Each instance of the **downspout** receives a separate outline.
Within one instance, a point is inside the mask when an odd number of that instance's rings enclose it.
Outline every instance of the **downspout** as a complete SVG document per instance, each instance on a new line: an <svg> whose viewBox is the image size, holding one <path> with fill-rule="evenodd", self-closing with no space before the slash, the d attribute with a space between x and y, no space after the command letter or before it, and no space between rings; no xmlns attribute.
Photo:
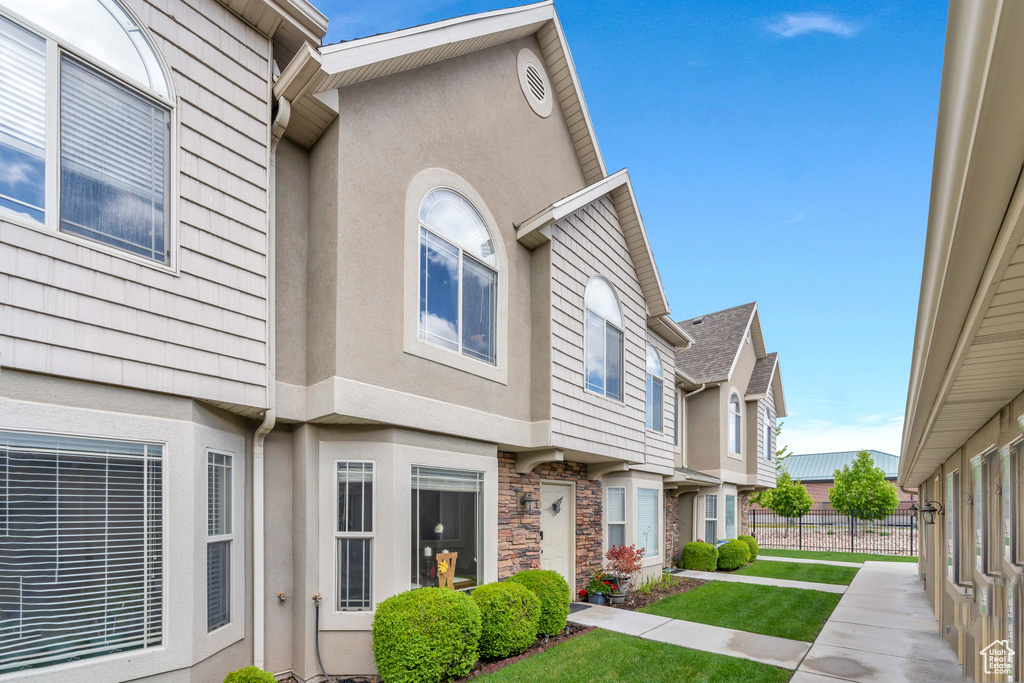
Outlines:
<svg viewBox="0 0 1024 683"><path fill-rule="evenodd" d="M683 467L688 467L688 453L686 444L687 434L686 402L689 397L700 393L708 387L707 383L702 383L700 387L694 391L682 394L682 413L680 417L683 424L683 429L681 433L680 446L681 446L682 460Z"/></svg>
<svg viewBox="0 0 1024 683"><path fill-rule="evenodd" d="M268 186L267 257L268 261L267 312L267 408L262 422L255 431L253 443L253 595L254 640L253 651L254 665L262 669L265 662L265 476L264 452L265 439L275 426L276 420L276 327L275 323L276 287L275 231L276 223L276 148L287 127L291 111L290 101L281 97L277 103L277 110L271 125L268 171Z"/></svg>

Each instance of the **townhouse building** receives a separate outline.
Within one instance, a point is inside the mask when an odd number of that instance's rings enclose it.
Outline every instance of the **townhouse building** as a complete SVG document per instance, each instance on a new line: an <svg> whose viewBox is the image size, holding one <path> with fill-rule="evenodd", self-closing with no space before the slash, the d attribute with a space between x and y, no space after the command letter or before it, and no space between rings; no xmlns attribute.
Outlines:
<svg viewBox="0 0 1024 683"><path fill-rule="evenodd" d="M939 104L937 130L922 282L897 484L920 491L921 516L918 552L920 575L942 634L956 654L966 675L979 681L1021 680L1021 593L1024 546L1021 535L1022 432L1024 428L1024 368L1022 364L1024 329L1021 270L1024 262L1021 168L1024 163L1024 108L1018 83L1024 72L1024 48L1018 38L1024 26L1024 6L955 2L950 4ZM1015 653L996 668L987 657L997 651Z"/></svg>
<svg viewBox="0 0 1024 683"><path fill-rule="evenodd" d="M328 673L373 674L371 631L374 606L390 595L436 582L436 555L454 554L456 588L464 591L535 565L560 572L576 590L600 569L608 546L633 543L645 549L644 573L657 575L709 521L707 494L722 496L721 537L736 533L736 498L773 482L774 467L757 460L784 409L777 358L765 352L755 303L729 316L729 332L705 338L705 346L729 345L733 368L684 369L718 317L674 323L628 173L606 169L561 27L550 1L491 12L322 47L327 19L304 0L69 0L61 14L24 0L0 0L0 420L0 681L210 681L248 663L303 681L318 676L317 643ZM737 441L725 450L711 442L727 435Z"/></svg>

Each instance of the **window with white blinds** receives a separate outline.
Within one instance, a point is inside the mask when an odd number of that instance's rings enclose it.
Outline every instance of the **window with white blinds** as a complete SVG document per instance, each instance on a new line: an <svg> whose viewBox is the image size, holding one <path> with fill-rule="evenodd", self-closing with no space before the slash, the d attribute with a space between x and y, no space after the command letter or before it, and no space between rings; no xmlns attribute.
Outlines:
<svg viewBox="0 0 1024 683"><path fill-rule="evenodd" d="M436 556L440 553L457 553L454 574L454 587L458 590L469 589L483 583L483 479L485 475L481 472L413 465L411 472L411 499L412 505L411 528L411 583L413 587L438 585Z"/></svg>
<svg viewBox="0 0 1024 683"><path fill-rule="evenodd" d="M725 518L726 538L733 539L737 537L736 518L736 496L732 495L725 495Z"/></svg>
<svg viewBox="0 0 1024 683"><path fill-rule="evenodd" d="M208 632L231 623L231 559L233 538L232 502L233 494L233 455L208 450L208 532L207 555L207 606Z"/></svg>
<svg viewBox="0 0 1024 683"><path fill-rule="evenodd" d="M713 545L717 543L717 520L718 516L717 509L717 494L707 494L705 497L705 541Z"/></svg>
<svg viewBox="0 0 1024 683"><path fill-rule="evenodd" d="M337 611L362 611L371 610L373 606L372 585L373 572L374 506L374 462L338 461L337 466L337 481L338 491L336 539L337 588Z"/></svg>
<svg viewBox="0 0 1024 683"><path fill-rule="evenodd" d="M637 493L637 505L638 545L645 549L645 557L654 557L660 555L659 542L660 538L659 521L659 492L655 489L638 488Z"/></svg>
<svg viewBox="0 0 1024 683"><path fill-rule="evenodd" d="M28 433L0 432L0 674L114 653L157 646L162 643L163 589L162 459L163 445Z"/></svg>
<svg viewBox="0 0 1024 683"><path fill-rule="evenodd" d="M608 530L608 548L625 545L624 533L625 529L625 487L607 487L608 508L607 520Z"/></svg>
<svg viewBox="0 0 1024 683"><path fill-rule="evenodd" d="M116 0L67 0L58 13L28 0L0 0L0 6L11 18L0 16L0 170L0 213L9 213L161 263L169 263L170 103L167 84L155 51ZM54 38L34 32L33 23L49 31ZM82 22L89 27L90 40L82 41ZM82 17L78 27L73 24L71 17ZM126 74L125 81L111 73ZM90 62L80 60L82 51Z"/></svg>

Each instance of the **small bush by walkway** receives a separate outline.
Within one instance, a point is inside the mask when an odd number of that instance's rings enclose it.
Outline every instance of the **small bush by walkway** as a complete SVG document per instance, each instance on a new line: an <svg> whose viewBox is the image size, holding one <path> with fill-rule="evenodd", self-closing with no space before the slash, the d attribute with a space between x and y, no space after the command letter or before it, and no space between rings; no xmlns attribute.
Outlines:
<svg viewBox="0 0 1024 683"><path fill-rule="evenodd" d="M839 594L793 588L713 581L686 593L670 596L647 607L640 611L651 614L812 643L841 598Z"/></svg>
<svg viewBox="0 0 1024 683"><path fill-rule="evenodd" d="M786 557L832 561L858 562L873 561L918 562L917 556L900 556L830 551L813 551L770 549L761 548L759 554L763 556Z"/></svg>
<svg viewBox="0 0 1024 683"><path fill-rule="evenodd" d="M789 680L792 672L757 662L698 651L602 630L595 630L477 680L488 683L572 683L638 681L649 683L675 683L679 681L706 683L721 681L743 681L747 683L782 683Z"/></svg>
<svg viewBox="0 0 1024 683"><path fill-rule="evenodd" d="M849 585L858 572L858 568L838 566L761 560L754 562L732 573L739 575L754 576L840 585Z"/></svg>

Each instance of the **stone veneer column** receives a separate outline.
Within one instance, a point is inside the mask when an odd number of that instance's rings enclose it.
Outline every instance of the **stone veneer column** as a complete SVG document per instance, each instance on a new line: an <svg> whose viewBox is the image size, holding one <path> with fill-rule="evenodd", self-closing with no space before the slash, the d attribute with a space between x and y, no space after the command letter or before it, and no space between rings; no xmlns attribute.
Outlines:
<svg viewBox="0 0 1024 683"><path fill-rule="evenodd" d="M666 504L665 539L665 566L673 565L677 556L681 551L679 544L679 521L678 517L679 507L679 498L667 491L664 493Z"/></svg>
<svg viewBox="0 0 1024 683"><path fill-rule="evenodd" d="M524 492L540 500L540 484L542 480L575 482L576 509L575 514L576 585L572 587L574 600L578 593L603 566L602 487L600 482L587 478L587 465L580 463L564 462L540 464L529 474L515 473L516 455L511 453L499 453L498 530L498 578L502 581L520 570L540 567L540 510L532 513L520 508L518 502Z"/></svg>
<svg viewBox="0 0 1024 683"><path fill-rule="evenodd" d="M749 493L743 493L739 495L740 505L740 535L749 535L748 514L750 508L749 497Z"/></svg>

